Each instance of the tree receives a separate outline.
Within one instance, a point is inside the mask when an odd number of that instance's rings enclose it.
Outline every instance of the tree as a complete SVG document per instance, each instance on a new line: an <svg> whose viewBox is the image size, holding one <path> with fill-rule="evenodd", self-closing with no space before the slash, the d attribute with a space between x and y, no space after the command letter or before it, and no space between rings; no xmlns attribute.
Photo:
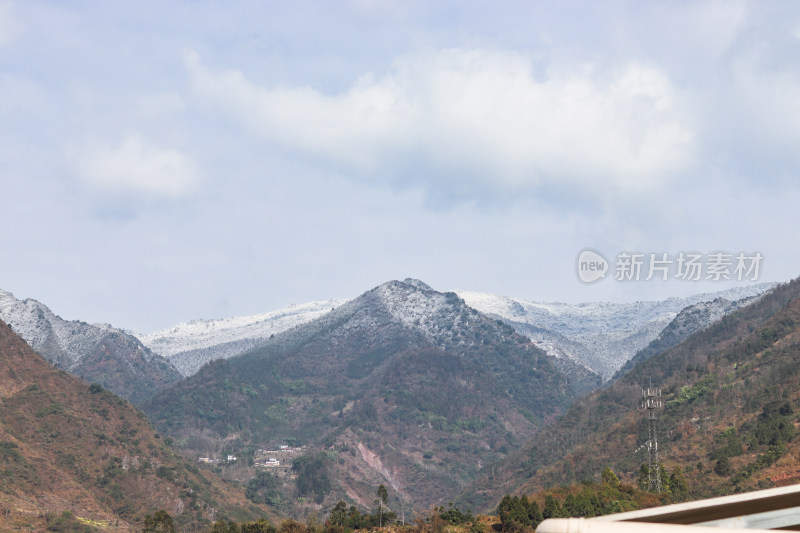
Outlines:
<svg viewBox="0 0 800 533"><path fill-rule="evenodd" d="M688 492L688 485L680 467L681 466L676 466L673 470L670 479L670 484L673 496L677 501L683 501L687 499L689 495Z"/></svg>
<svg viewBox="0 0 800 533"><path fill-rule="evenodd" d="M517 496L505 495L498 506L498 515L503 526L503 530L506 531L519 529L519 526L528 525L528 519L527 498L523 496L525 503Z"/></svg>
<svg viewBox="0 0 800 533"><path fill-rule="evenodd" d="M730 464L728 457L724 456L719 459L714 467L714 472L721 476L728 476L732 474L733 470Z"/></svg>
<svg viewBox="0 0 800 533"><path fill-rule="evenodd" d="M213 524L211 531L211 533L239 533L240 529L236 523L232 521L228 521L224 519L221 519Z"/></svg>
<svg viewBox="0 0 800 533"><path fill-rule="evenodd" d="M296 484L298 496L306 496L314 494L316 503L320 504L324 501L325 496L331 489L331 483L328 470L327 456L323 453L320 453L315 456L308 455L299 457L293 461L292 470L297 473Z"/></svg>
<svg viewBox="0 0 800 533"><path fill-rule="evenodd" d="M563 510L560 504L552 495L548 494L545 499L544 508L542 514L544 519L553 518L560 518L564 516Z"/></svg>
<svg viewBox="0 0 800 533"><path fill-rule="evenodd" d="M593 499L583 492L576 494L569 494L566 496L563 508L567 516L572 517L589 517L596 516L601 511L597 509L596 503Z"/></svg>
<svg viewBox="0 0 800 533"><path fill-rule="evenodd" d="M531 527L535 529L543 520L543 515L539 508L537 501L531 501L528 506L528 519Z"/></svg>
<svg viewBox="0 0 800 533"><path fill-rule="evenodd" d="M650 473L648 465L643 463L639 469L638 482L638 487L640 490L647 491L649 487L649 479Z"/></svg>
<svg viewBox="0 0 800 533"><path fill-rule="evenodd" d="M347 506L344 501L340 500L334 507L331 512L329 516L328 521L331 525L340 526L345 526L347 522L348 515L347 510Z"/></svg>
<svg viewBox="0 0 800 533"><path fill-rule="evenodd" d="M616 488L620 485L619 479L615 473L607 466L603 471L601 475L602 482Z"/></svg>
<svg viewBox="0 0 800 533"><path fill-rule="evenodd" d="M659 462L659 470L662 488L662 493L669 494L671 493L671 486L670 479L663 464Z"/></svg>
<svg viewBox="0 0 800 533"><path fill-rule="evenodd" d="M241 533L277 533L277 529L266 519L261 519L255 522L250 522L242 523L240 527L241 529Z"/></svg>
<svg viewBox="0 0 800 533"><path fill-rule="evenodd" d="M378 502L379 512L379 527L382 527L383 506L387 504L388 500L388 492L384 484L380 484L377 489Z"/></svg>
<svg viewBox="0 0 800 533"><path fill-rule="evenodd" d="M284 520L280 525L278 529L278 533L307 533L306 527L301 523L293 519L289 518Z"/></svg>
<svg viewBox="0 0 800 533"><path fill-rule="evenodd" d="M172 517L164 510L159 510L153 515L146 515L144 522L143 533L175 533L175 526Z"/></svg>
<svg viewBox="0 0 800 533"><path fill-rule="evenodd" d="M498 507L498 514L502 523L503 531L508 532L512 532L521 531L527 528L535 528L543 520L543 516L539 509L538 504L534 501L529 501L526 495L519 497L506 495L501 501ZM467 518L471 519L471 515Z"/></svg>
<svg viewBox="0 0 800 533"><path fill-rule="evenodd" d="M256 474L248 483L245 492L245 496L252 501L256 503L263 503L271 505L276 505L280 503L281 496L279 489L279 481L275 475L259 470Z"/></svg>

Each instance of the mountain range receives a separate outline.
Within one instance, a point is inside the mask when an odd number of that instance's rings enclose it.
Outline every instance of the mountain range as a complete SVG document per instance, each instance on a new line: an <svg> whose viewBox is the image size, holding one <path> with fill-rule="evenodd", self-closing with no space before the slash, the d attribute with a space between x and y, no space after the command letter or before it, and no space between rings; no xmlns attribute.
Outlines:
<svg viewBox="0 0 800 533"><path fill-rule="evenodd" d="M209 361L234 357L260 346L272 336L320 317L348 301L344 299L309 302L255 315L211 320L194 320L149 334L137 334L104 324L90 324L77 320L64 320L45 305L33 299L18 300L11 293L0 290L0 318L6 321L39 353L58 367L102 385L139 405L161 388L193 374ZM513 327L517 332L530 338L547 353L559 359L569 359L608 379L636 354L664 335L656 349L666 340L677 343L691 333L757 297L770 288L771 284L761 284L714 293L649 302L619 303L596 302L580 304L542 303L467 291L455 292L470 306ZM687 318L682 326L669 333L663 330L682 311ZM686 314L691 306L700 306L697 313Z"/></svg>
<svg viewBox="0 0 800 533"><path fill-rule="evenodd" d="M608 380L632 357L658 337L667 325L683 310L691 306L719 300L719 311L730 312L762 295L773 284L760 284L682 298L628 303L595 302L578 304L544 303L469 291L455 291L468 305L487 315L511 325L517 332L530 338L541 348L554 357L571 359ZM348 301L343 299L302 303L262 314L211 320L195 320L153 333L137 335L140 341L154 352L164 356L185 376L192 375L204 364L212 360L234 357L259 346L271 336L315 319ZM711 322L699 320L686 326L700 328ZM712 320L721 316L715 310Z"/></svg>
<svg viewBox="0 0 800 533"><path fill-rule="evenodd" d="M471 307L511 325L517 332L530 338L551 355L571 358L608 380L630 359L658 337L677 315L688 308L696 306L697 312L688 314L682 330L673 330L673 340L682 340L681 333L691 333L706 326L723 315L751 302L774 285L765 283L730 289L714 293L703 293L684 298L673 298L657 301L640 301L629 303L592 302L579 304L541 303L483 293L460 291L456 292Z"/></svg>
<svg viewBox="0 0 800 533"><path fill-rule="evenodd" d="M774 296L767 284L681 299L631 303L545 304L473 292L440 293L416 279L385 283L351 300L318 301L246 317L194 321L140 337L113 327L63 320L34 299L21 301L0 290L0 315L37 351L59 367L100 385L142 406L161 433L173 437L181 453L191 459L237 455L243 461L217 470L229 479L246 484L251 500L274 505L281 513L300 517L343 498L369 508L378 484L390 487L390 505L418 510L460 497L473 508L484 510L506 492L536 486L534 479L578 438L565 428L563 441L549 426L584 420L569 405L607 382L603 391L615 390L641 367L690 341L701 333ZM285 442L302 451L294 463L314 469L281 477L252 466L259 448L275 449ZM534 443L552 438L548 455ZM583 436L601 427L581 428Z"/></svg>

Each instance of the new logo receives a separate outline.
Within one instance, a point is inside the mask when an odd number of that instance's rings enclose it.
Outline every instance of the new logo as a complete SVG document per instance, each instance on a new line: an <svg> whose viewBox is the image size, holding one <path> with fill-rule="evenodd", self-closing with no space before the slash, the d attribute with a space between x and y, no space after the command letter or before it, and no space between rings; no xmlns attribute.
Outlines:
<svg viewBox="0 0 800 533"><path fill-rule="evenodd" d="M590 249L585 249L578 254L577 265L577 275L581 282L586 283L592 283L605 278L609 265L608 261L602 255L595 251Z"/></svg>

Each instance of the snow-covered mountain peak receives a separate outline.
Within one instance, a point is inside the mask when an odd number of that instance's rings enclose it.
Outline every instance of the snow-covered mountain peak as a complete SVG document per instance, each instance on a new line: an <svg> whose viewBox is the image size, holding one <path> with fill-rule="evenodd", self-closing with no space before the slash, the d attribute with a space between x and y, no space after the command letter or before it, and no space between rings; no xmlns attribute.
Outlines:
<svg viewBox="0 0 800 533"><path fill-rule="evenodd" d="M33 299L17 300L11 292L0 290L0 317L39 354L58 367L103 385L131 401L140 401L154 392L156 388L179 379L179 374L165 359L148 349L135 337L108 324L90 324L80 321L68 321L55 314L45 305Z"/></svg>
<svg viewBox="0 0 800 533"><path fill-rule="evenodd" d="M468 323L468 315L472 312L454 292L444 293L436 291L421 281L410 279L402 281L391 281L378 286L374 291L393 319L412 329L417 330L432 340L443 341L442 336L451 337L454 330Z"/></svg>
<svg viewBox="0 0 800 533"><path fill-rule="evenodd" d="M16 299L12 293L0 289L0 315L7 323L11 324L16 333L37 351L46 350L47 345L58 351L60 356L57 363L64 368L70 369L79 362L85 354L86 348L100 340L108 332L108 327L95 326L75 321L66 321L57 316L46 306L36 300L28 298L21 300ZM74 341L80 338L80 342Z"/></svg>

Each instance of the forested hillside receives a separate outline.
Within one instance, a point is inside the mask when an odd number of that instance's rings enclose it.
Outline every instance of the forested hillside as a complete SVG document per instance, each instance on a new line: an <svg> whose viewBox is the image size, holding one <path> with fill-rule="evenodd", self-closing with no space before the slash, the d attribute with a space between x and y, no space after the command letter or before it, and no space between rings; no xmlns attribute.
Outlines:
<svg viewBox="0 0 800 533"><path fill-rule="evenodd" d="M646 456L639 446L647 440L646 413L640 408L641 388L650 384L662 388L666 407L659 415L659 449L667 472L679 465L685 475L691 497L703 497L800 480L799 442L793 438L800 396L800 282L796 280L776 288L757 302L727 316L674 348L643 361L608 387L574 403L562 417L463 493L461 502L478 509L491 508L506 493L533 493L550 486L595 478L608 465L625 480L636 485Z"/></svg>

